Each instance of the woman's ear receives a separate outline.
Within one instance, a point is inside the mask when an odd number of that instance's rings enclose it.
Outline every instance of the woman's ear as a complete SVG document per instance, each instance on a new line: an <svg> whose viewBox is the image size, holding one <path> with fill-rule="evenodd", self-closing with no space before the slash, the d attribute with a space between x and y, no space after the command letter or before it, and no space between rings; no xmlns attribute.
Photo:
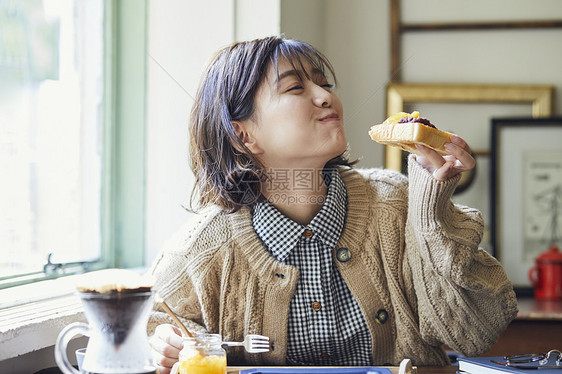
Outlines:
<svg viewBox="0 0 562 374"><path fill-rule="evenodd" d="M234 130L237 136L246 147L248 149L255 155L257 154L264 153L258 145L249 128L251 125L246 122L237 121L233 121L232 124ZM232 145L239 151L243 153L243 150L239 148L237 144Z"/></svg>

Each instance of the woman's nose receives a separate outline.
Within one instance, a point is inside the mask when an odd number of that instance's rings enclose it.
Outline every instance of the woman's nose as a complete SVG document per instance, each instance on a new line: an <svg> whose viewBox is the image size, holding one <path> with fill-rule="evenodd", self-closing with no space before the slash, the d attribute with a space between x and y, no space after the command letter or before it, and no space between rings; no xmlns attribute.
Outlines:
<svg viewBox="0 0 562 374"><path fill-rule="evenodd" d="M313 101L315 105L319 107L326 108L330 107L332 105L332 101L331 92L328 91L323 87L315 85L313 92Z"/></svg>

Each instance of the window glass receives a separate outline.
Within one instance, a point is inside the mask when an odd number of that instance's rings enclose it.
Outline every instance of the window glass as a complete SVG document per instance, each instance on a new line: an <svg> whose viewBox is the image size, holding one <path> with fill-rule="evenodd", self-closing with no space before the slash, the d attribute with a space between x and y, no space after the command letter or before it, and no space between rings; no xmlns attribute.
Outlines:
<svg viewBox="0 0 562 374"><path fill-rule="evenodd" d="M52 262L94 261L101 255L100 234L103 127L103 0L26 0L10 1L0 0L0 232L0 278L42 271L50 252Z"/></svg>

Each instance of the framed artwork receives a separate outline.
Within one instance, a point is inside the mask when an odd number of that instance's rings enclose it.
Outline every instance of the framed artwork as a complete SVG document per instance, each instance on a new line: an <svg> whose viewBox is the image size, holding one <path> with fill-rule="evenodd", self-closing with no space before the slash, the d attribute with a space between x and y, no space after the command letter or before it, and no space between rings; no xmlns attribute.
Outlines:
<svg viewBox="0 0 562 374"><path fill-rule="evenodd" d="M528 276L528 271L534 264L535 258L553 244L562 245L562 117L560 118L515 118L493 119L492 123L491 170L491 205L492 241L495 255L505 268L508 276L516 288L532 288Z"/></svg>

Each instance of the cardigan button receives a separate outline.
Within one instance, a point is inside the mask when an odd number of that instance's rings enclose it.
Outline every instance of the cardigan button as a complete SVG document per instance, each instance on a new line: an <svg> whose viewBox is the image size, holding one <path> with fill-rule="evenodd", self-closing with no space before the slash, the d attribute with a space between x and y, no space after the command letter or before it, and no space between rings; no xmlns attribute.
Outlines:
<svg viewBox="0 0 562 374"><path fill-rule="evenodd" d="M336 257L340 262L344 263L350 260L351 259L351 255L348 249L349 248L342 247L338 249L336 253Z"/></svg>
<svg viewBox="0 0 562 374"><path fill-rule="evenodd" d="M388 321L389 316L387 311L383 309L381 309L376 312L375 317L376 322L382 325Z"/></svg>

